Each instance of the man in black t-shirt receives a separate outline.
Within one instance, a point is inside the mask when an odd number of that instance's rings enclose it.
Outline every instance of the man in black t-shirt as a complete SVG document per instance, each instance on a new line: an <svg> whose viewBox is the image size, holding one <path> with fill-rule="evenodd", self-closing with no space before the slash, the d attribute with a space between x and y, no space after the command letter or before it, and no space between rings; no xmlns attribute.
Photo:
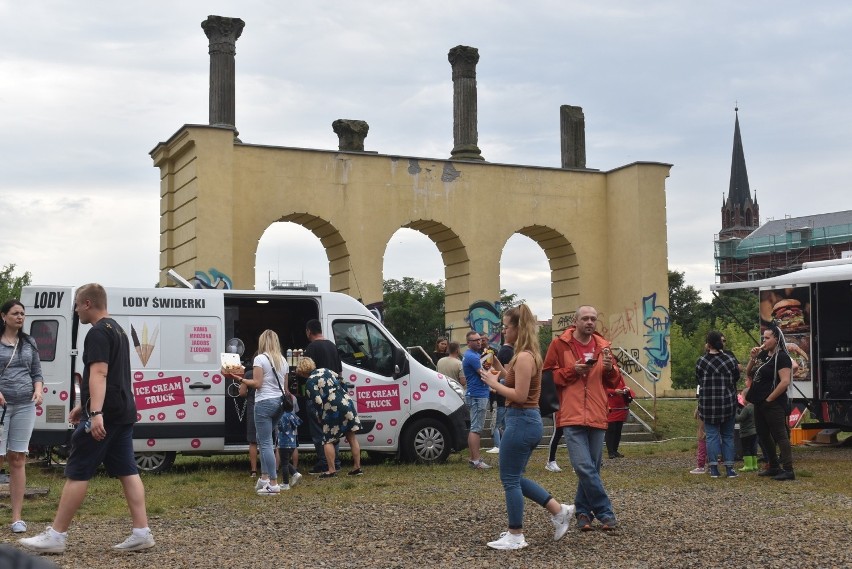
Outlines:
<svg viewBox="0 0 852 569"><path fill-rule="evenodd" d="M99 465L104 464L109 475L119 478L131 515L133 528L130 537L113 548L122 551L135 551L150 548L156 544L148 526L144 486L138 472L133 450L133 425L136 421L137 412L131 386L128 339L123 329L108 313L106 290L99 284L88 284L78 289L74 302L80 323L92 325L85 338L83 359L84 369L80 400L69 415L69 421L78 425L71 438L71 450L65 469L66 481L52 525L35 537L19 540L22 546L31 550L48 553L64 553L68 527L86 496L89 481L94 475Z"/></svg>
<svg viewBox="0 0 852 569"><path fill-rule="evenodd" d="M304 357L310 357L315 363L317 369L324 368L329 369L340 375L342 374L342 363L336 345L323 337L321 321L313 319L306 323L306 334L310 342L304 353ZM317 462L309 473L314 474L328 472L328 465L324 452L322 427L318 420L312 399L306 399L306 408L312 441L315 447L317 458ZM340 470L340 463L338 453L338 444L335 444L335 464L336 470Z"/></svg>

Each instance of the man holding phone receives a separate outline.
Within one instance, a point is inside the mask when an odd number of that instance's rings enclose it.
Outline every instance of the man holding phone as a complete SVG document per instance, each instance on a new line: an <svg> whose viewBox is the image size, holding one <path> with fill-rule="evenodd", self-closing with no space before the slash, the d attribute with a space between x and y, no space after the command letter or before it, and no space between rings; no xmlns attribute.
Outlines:
<svg viewBox="0 0 852 569"><path fill-rule="evenodd" d="M467 349L462 359L463 370L466 380L466 389L465 400L470 416L470 428L468 436L468 445L470 453L469 465L475 469L487 469L492 467L481 459L480 451L481 443L481 432L484 427L486 412L489 398L490 388L482 380L479 374L482 364L480 359L482 346L479 332L472 330L466 333Z"/></svg>
<svg viewBox="0 0 852 569"><path fill-rule="evenodd" d="M585 305L577 308L574 324L550 343L543 368L553 370L553 377L559 393L561 407L555 416L555 427L562 427L572 465L578 478L575 502L578 529L588 531L593 529L592 522L597 518L603 531L609 531L617 528L617 521L600 475L603 445L608 424L607 387L616 389L621 379L621 374L612 355L609 342L596 332L597 312L593 306Z"/></svg>

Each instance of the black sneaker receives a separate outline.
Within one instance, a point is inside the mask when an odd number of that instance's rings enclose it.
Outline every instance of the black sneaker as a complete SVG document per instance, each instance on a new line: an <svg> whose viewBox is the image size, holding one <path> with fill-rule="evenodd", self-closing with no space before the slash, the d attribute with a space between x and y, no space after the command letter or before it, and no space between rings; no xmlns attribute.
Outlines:
<svg viewBox="0 0 852 569"><path fill-rule="evenodd" d="M795 480L795 473L791 470L781 470L777 475L773 476L773 480L783 481L788 480Z"/></svg>
<svg viewBox="0 0 852 569"><path fill-rule="evenodd" d="M324 472L320 474L319 473L319 478L323 479L328 478L336 477L336 471L334 472Z"/></svg>
<svg viewBox="0 0 852 569"><path fill-rule="evenodd" d="M360 476L364 473L363 472L361 468L357 468L352 470L348 472L347 476Z"/></svg>
<svg viewBox="0 0 852 569"><path fill-rule="evenodd" d="M327 471L327 467L323 467L319 465L315 465L312 469L307 472L312 475L321 474Z"/></svg>
<svg viewBox="0 0 852 569"><path fill-rule="evenodd" d="M764 477L774 477L782 473L782 469L775 467L770 467L759 472L757 476Z"/></svg>

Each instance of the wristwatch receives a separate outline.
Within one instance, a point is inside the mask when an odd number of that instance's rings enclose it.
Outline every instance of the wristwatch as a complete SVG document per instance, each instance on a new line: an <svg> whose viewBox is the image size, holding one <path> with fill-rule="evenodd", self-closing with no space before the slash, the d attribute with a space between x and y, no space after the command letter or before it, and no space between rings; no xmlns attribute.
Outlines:
<svg viewBox="0 0 852 569"><path fill-rule="evenodd" d="M103 411L93 411L89 412L89 417L94 417L98 415L102 415L103 413Z"/></svg>

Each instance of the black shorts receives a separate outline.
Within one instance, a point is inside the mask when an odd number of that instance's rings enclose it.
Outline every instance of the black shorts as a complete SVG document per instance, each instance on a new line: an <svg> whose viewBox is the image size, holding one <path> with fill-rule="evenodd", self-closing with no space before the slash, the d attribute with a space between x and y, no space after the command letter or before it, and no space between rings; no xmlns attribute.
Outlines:
<svg viewBox="0 0 852 569"><path fill-rule="evenodd" d="M138 474L138 468L135 460L133 448L133 424L119 425L105 424L106 436L102 441L95 440L90 433L85 432L84 424L82 420L71 436L71 451L65 467L65 475L68 479L78 481L88 481L94 476L99 465L103 464L110 476L120 477Z"/></svg>

